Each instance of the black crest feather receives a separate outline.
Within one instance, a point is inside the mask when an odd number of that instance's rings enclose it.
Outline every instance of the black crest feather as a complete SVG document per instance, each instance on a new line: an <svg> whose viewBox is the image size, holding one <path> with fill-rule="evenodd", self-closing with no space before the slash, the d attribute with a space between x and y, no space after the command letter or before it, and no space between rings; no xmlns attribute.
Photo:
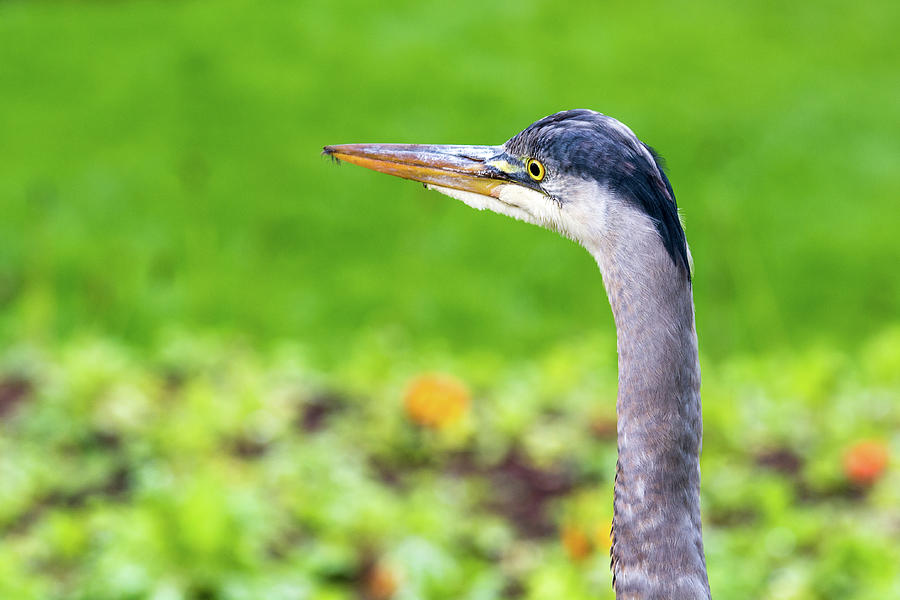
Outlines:
<svg viewBox="0 0 900 600"><path fill-rule="evenodd" d="M587 109L577 109L555 113L536 122L507 142L507 149L523 154L538 155L561 172L595 180L601 185L635 205L652 219L666 249L675 264L683 268L690 278L690 272L685 235L679 217L674 192L664 170L663 160L651 147L644 144L625 126L611 117Z"/></svg>

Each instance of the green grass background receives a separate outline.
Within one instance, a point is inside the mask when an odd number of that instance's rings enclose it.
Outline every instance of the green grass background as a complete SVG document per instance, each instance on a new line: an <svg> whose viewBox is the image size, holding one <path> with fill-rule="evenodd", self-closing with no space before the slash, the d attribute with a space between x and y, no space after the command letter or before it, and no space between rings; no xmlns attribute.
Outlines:
<svg viewBox="0 0 900 600"><path fill-rule="evenodd" d="M304 339L333 356L361 326L391 324L463 349L477 346L527 357L535 345L613 326L593 261L575 245L527 225L480 213L413 185L352 168L336 168L318 155L324 144L366 141L498 144L541 116L566 108L590 107L620 118L666 157L695 260L698 323L703 351L713 357L802 346L819 339L850 349L900 314L900 245L897 241L900 139L900 48L893 35L900 20L896 3L755 3L742 6L700 2L599 4L398 2L386 7L350 2L253 3L229 2L4 3L0 8L0 146L0 301L3 339L32 335L55 341L89 329L144 344L164 325L236 330L263 342L273 338Z"/></svg>
<svg viewBox="0 0 900 600"><path fill-rule="evenodd" d="M318 154L325 144L361 142L500 143L536 119L559 110L586 106L619 118L666 158L693 254L698 334L708 383L706 467L710 513L727 515L710 527L711 577L722 598L883 598L899 589L883 558L896 554L894 490L877 492L873 506L832 496L844 447L861 437L897 440L900 291L900 56L898 3L518 2L34 2L0 1L0 333L6 373L25 374L36 400L0 424L9 486L0 507L6 528L0 554L10 559L5 597L166 598L277 597L287 571L303 579L282 597L352 598L356 524L367 522L365 507L348 508L356 520L287 511L330 541L313 559L268 563L246 547L233 556L230 542L268 537L250 524L262 521L266 495L287 485L297 507L308 490L275 474L305 456L315 480L334 467L329 456L357 456L353 432L370 425L363 407L326 441L307 444L281 429L265 434L266 445L285 438L281 456L236 477L217 444L170 440L181 413L154 412L145 429L129 420L106 422L108 389L138 389L153 399L163 395L172 372L201 391L182 392L196 437L260 435L236 408L214 429L223 402L235 394L260 410L272 396L271 378L288 355L304 366L288 370L304 403L322 389L383 400L369 452L379 453L403 420L395 406L405 380L420 370L445 369L466 377L490 405L526 390L497 380L575 377L570 364L593 366L614 383L613 322L593 259L573 243L537 228L473 210L419 186L330 161ZM413 578L402 598L493 598L509 592L491 560L472 566L468 549L439 527L427 476L411 505L386 495L360 470L328 492L377 495L379 526L367 533L375 547L399 548L390 533L412 530L442 546L456 569L440 590ZM538 400L477 431L521 446L556 400L572 397L569 416L591 413L590 382L552 385ZM803 494L776 480L764 494L751 485L759 449L784 446L803 457L824 507L803 508ZM99 514L59 504L59 485L84 488L122 465L127 464L137 499L125 517L99 499ZM521 584L531 597L591 597L608 589L581 571L560 558ZM802 541L828 539L828 524L857 511L868 525L822 548ZM147 530L102 553L92 541L105 527L125 531L135 519ZM776 531L761 548L779 547L786 523L805 523L790 551L753 555L761 531ZM855 576L874 581L870 593L840 574L848 561L860 566ZM220 520L198 534L185 525L210 511ZM728 521L748 506L766 515L750 524ZM459 441L430 440L429 453L469 447ZM37 551L43 534L64 549L48 558ZM119 441L113 449L89 441L110 430ZM157 481L155 468L171 458L179 467ZM156 539L155 558L142 563L138 549ZM220 390L219 368L241 376ZM780 558L796 554L791 571L776 573ZM142 577L128 579L128 566L150 565ZM172 339L184 339L189 351L169 351ZM747 578L731 578L747 555ZM737 401L760 410L732 415ZM233 573L251 573L253 583L235 583ZM229 510L213 508L217 497L230 497ZM485 574L483 589L470 585L474 573ZM185 541L166 528L181 521ZM422 520L390 521L421 510ZM608 439L597 453L610 460Z"/></svg>

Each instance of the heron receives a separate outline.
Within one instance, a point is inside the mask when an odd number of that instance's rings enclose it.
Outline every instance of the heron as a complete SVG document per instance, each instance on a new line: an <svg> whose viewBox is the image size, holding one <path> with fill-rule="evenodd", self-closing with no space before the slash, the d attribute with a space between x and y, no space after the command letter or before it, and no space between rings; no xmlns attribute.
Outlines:
<svg viewBox="0 0 900 600"><path fill-rule="evenodd" d="M501 145L354 144L325 146L323 153L335 159L418 182L481 211L485 209L555 231L583 246L597 260L616 326L618 362L617 421L617 449L610 553L613 586L617 599L666 600L708 599L710 594L702 536L700 506L700 457L702 430L699 362L692 289L692 262L673 191L658 154L618 120L590 109L561 111L538 120Z"/></svg>

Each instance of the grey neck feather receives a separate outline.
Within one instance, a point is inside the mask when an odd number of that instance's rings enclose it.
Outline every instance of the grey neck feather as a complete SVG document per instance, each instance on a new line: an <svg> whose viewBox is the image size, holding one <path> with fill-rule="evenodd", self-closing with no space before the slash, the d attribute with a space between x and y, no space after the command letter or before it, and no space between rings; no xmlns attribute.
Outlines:
<svg viewBox="0 0 900 600"><path fill-rule="evenodd" d="M600 267L616 323L619 364L619 386L617 404L618 460L615 487L612 556L614 587L617 599L666 600L708 599L710 595L702 539L699 500L700 479L699 462L702 428L699 367L691 285L684 269L675 266L647 215L621 204L609 212L604 234L595 242L586 244Z"/></svg>

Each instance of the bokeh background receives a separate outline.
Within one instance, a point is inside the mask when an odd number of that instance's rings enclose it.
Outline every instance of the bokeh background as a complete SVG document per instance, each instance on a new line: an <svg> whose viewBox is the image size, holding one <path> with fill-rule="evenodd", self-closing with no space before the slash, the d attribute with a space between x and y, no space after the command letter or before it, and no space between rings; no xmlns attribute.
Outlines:
<svg viewBox="0 0 900 600"><path fill-rule="evenodd" d="M703 512L711 585L716 599L900 598L900 477L891 464L900 451L900 56L898 3L571 2L244 2L5 2L0 7L0 598L387 599L612 598L607 553L615 447L615 348L613 323L597 269L583 249L550 233L461 205L417 186L322 158L324 144L356 142L500 143L539 117L565 108L588 107L618 117L666 157L695 261L694 285L704 378Z"/></svg>

